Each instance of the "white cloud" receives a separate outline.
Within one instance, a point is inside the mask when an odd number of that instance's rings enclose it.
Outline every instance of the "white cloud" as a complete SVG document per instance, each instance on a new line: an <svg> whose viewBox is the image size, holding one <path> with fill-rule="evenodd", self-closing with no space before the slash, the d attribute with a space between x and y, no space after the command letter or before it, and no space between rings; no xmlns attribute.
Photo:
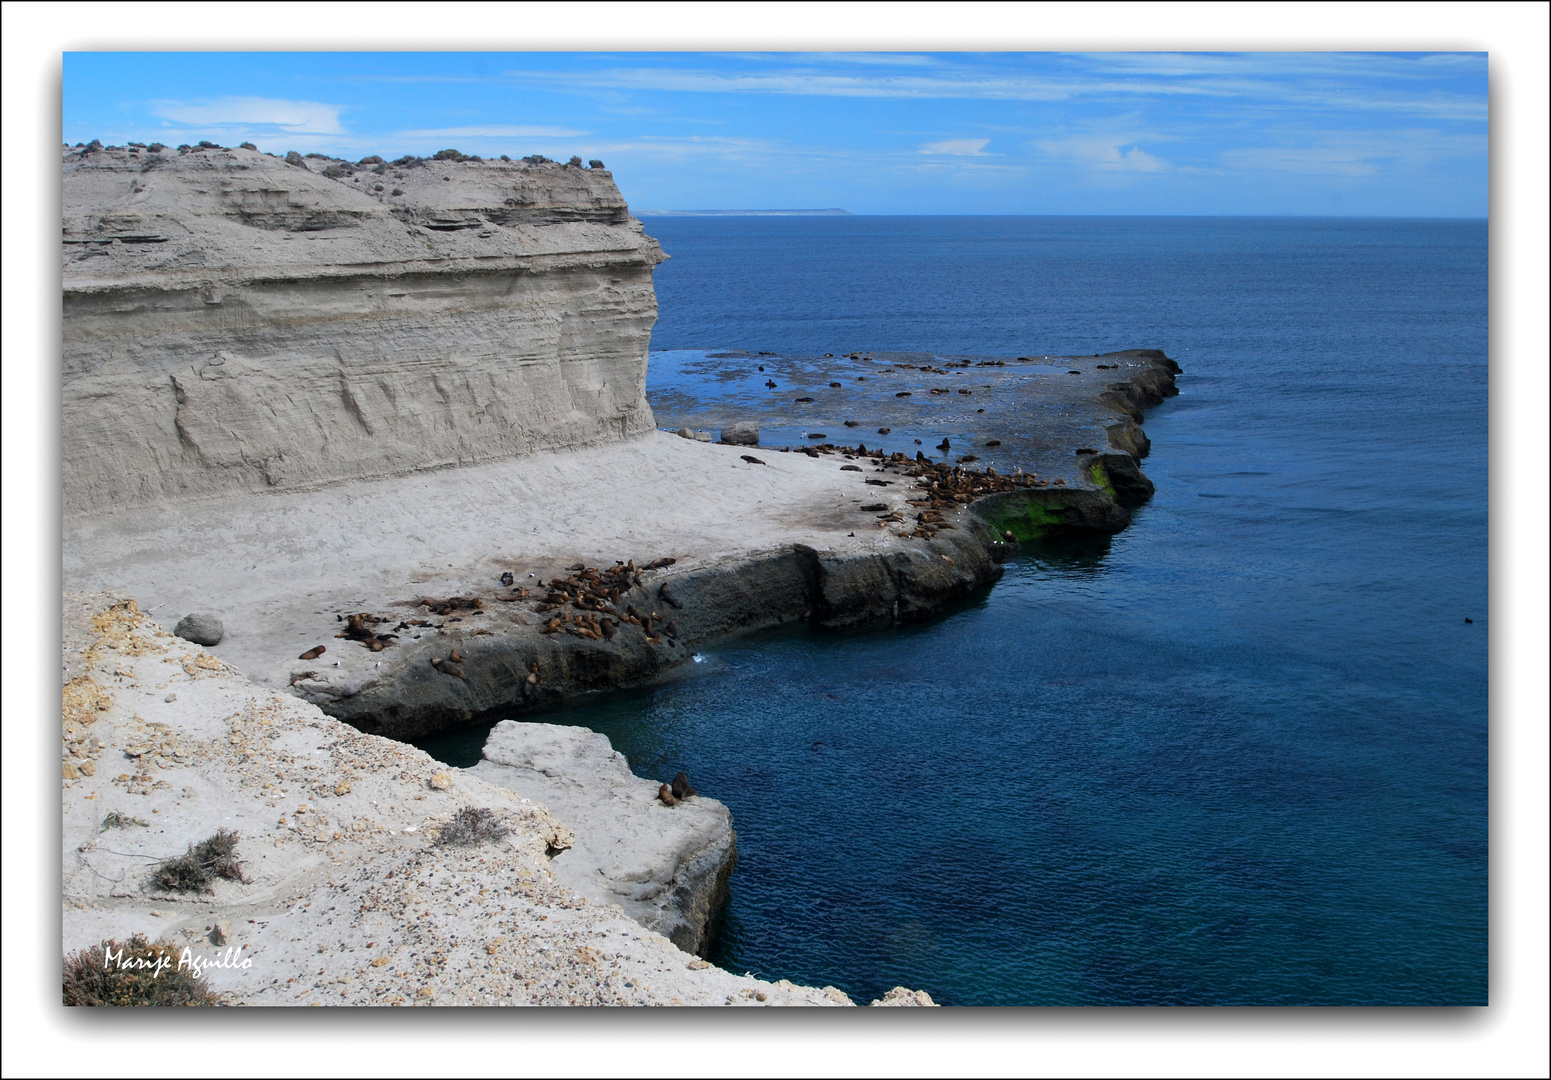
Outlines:
<svg viewBox="0 0 1551 1080"><path fill-rule="evenodd" d="M1107 136L1087 136L1067 139L1037 141L1035 145L1048 156L1106 171L1156 172L1169 168L1169 163L1143 150L1128 138Z"/></svg>
<svg viewBox="0 0 1551 1080"><path fill-rule="evenodd" d="M344 106L308 101L246 97L231 97L200 103L164 101L153 103L152 110L158 117L199 128L270 126L290 134L345 134L339 117Z"/></svg>
<svg viewBox="0 0 1551 1080"><path fill-rule="evenodd" d="M950 139L926 144L919 152L923 154L935 154L955 156L991 156L984 153L984 148L991 140L986 138L967 139Z"/></svg>

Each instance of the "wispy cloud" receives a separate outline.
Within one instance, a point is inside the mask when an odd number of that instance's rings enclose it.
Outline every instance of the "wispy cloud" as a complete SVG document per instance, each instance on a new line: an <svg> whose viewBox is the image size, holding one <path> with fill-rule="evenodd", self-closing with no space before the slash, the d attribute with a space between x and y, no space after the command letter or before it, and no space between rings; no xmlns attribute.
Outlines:
<svg viewBox="0 0 1551 1080"><path fill-rule="evenodd" d="M339 118L344 106L311 101L247 97L229 97L201 102L160 101L152 103L152 115L195 128L270 127L289 134L344 134L345 130Z"/></svg>
<svg viewBox="0 0 1551 1080"><path fill-rule="evenodd" d="M990 156L983 151L991 140L987 138L973 139L972 138L942 140L927 144L921 148L920 153L959 156Z"/></svg>
<svg viewBox="0 0 1551 1080"><path fill-rule="evenodd" d="M580 72L511 70L503 78L518 83L552 88L562 79L571 90L724 94L758 94L890 99L956 99L1061 102L1192 98L1281 110L1299 106L1341 111L1394 112L1456 120L1485 120L1485 97L1417 84L1450 76L1466 76L1483 69L1484 58L1476 54L1454 54L1437 58L1355 54L1108 54L1043 57L1000 56L990 65L911 54L879 54L866 71L855 54L748 57L764 67L740 71L678 66L601 68ZM799 58L807 63L796 67L787 61Z"/></svg>

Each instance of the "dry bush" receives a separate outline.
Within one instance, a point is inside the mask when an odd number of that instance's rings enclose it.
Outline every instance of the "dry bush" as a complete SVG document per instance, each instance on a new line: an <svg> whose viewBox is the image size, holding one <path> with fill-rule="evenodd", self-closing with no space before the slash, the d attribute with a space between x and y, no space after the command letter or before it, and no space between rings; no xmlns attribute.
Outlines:
<svg viewBox="0 0 1551 1080"><path fill-rule="evenodd" d="M125 943L112 940L66 955L62 965L63 1004L68 1006L122 1007L133 1006L212 1006L221 1001L187 970L178 969L179 953L169 945L149 942L144 935L137 934Z"/></svg>
<svg viewBox="0 0 1551 1080"><path fill-rule="evenodd" d="M457 812L449 823L441 828L436 843L441 846L465 846L503 838L511 831L489 808L464 807Z"/></svg>
<svg viewBox="0 0 1551 1080"><path fill-rule="evenodd" d="M164 891L211 892L214 879L221 878L247 884L243 864L234 856L234 848L240 837L236 832L223 828L199 844L191 844L184 855L163 861L153 874L153 884Z"/></svg>

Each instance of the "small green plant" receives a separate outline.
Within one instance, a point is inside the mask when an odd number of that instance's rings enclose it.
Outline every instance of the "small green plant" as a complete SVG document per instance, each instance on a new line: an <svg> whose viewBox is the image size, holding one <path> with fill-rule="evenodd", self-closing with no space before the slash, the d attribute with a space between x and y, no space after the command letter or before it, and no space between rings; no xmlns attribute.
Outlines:
<svg viewBox="0 0 1551 1080"><path fill-rule="evenodd" d="M163 152L167 149L166 145L158 142L152 142L147 148L149 152L155 153L159 153Z"/></svg>
<svg viewBox="0 0 1551 1080"><path fill-rule="evenodd" d="M148 827L148 822L141 819L127 816L116 810L108 813L101 823L101 831L116 828L127 828L133 826Z"/></svg>
<svg viewBox="0 0 1551 1080"><path fill-rule="evenodd" d="M509 828L488 808L464 807L457 812L451 820L441 828L436 842L440 846L465 846L502 838L509 834Z"/></svg>
<svg viewBox="0 0 1551 1080"><path fill-rule="evenodd" d="M159 864L152 877L153 884L164 891L211 892L214 879L220 878L246 883L243 864L233 854L240 835L223 827L206 840L190 845L186 854L165 860Z"/></svg>
<svg viewBox="0 0 1551 1080"><path fill-rule="evenodd" d="M573 156L566 163L567 167L576 168L580 168L582 165L582 159L578 156Z"/></svg>
<svg viewBox="0 0 1551 1080"><path fill-rule="evenodd" d="M70 1006L123 1007L130 1006L213 1006L221 1001L186 969L179 966L180 954L168 945L150 942L145 936L136 934L126 943L110 940L65 956L62 965L63 1005Z"/></svg>

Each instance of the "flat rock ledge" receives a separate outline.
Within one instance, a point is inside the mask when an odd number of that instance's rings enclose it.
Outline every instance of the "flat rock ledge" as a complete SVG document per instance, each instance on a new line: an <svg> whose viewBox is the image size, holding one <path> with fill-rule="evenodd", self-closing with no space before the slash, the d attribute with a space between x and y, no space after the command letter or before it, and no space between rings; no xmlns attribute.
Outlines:
<svg viewBox="0 0 1551 1080"><path fill-rule="evenodd" d="M657 798L658 783L633 775L624 756L612 748L606 736L583 728L503 720L492 731L483 749L483 759L465 772L543 804L575 832L570 848L554 855L549 868L558 881L598 904L618 904L631 918L666 937L686 952L701 954L709 947L713 922L727 900L729 879L737 862L736 836L728 808L714 799L698 794L669 807Z"/></svg>

